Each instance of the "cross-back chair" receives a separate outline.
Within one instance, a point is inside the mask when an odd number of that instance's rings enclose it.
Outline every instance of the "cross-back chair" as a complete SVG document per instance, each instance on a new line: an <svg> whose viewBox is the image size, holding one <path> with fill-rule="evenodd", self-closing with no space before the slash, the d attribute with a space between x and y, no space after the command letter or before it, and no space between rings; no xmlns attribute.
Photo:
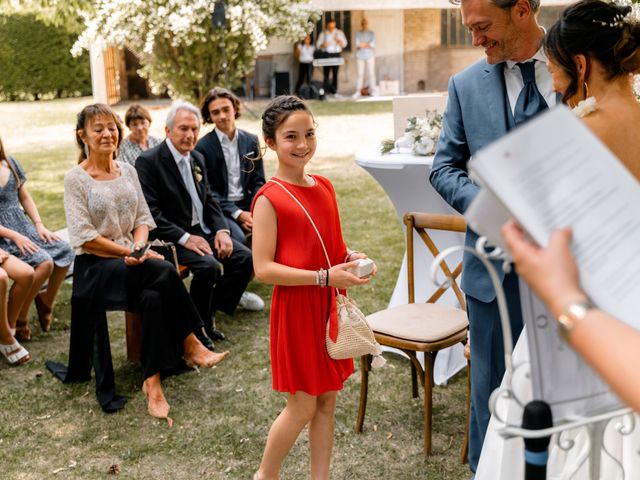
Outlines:
<svg viewBox="0 0 640 480"><path fill-rule="evenodd" d="M434 257L439 254L440 250L429 234L429 230L457 232L466 232L466 222L462 216L410 212L405 214L408 282L408 304L393 307L368 315L367 320L375 335L376 340L382 345L399 349L408 355L411 364L412 392L414 398L418 397L418 377L424 389L423 413L424 421L424 455L432 455L432 403L433 367L438 351L459 343L467 344L468 320L464 296L458 285L458 279L462 270L461 262L451 270L445 260L440 265L440 272L453 280L436 289L425 303L415 303L415 297L414 230ZM362 431L366 409L368 389L368 378L371 367L371 355L361 357L361 381L359 409L356 425L356 433ZM454 292L460 307L435 303L450 289ZM468 433L469 399L467 401L467 421L461 454L461 462L465 461L467 455ZM417 352L423 352L425 359L423 368L417 356ZM430 262L416 267L422 269L430 270Z"/></svg>

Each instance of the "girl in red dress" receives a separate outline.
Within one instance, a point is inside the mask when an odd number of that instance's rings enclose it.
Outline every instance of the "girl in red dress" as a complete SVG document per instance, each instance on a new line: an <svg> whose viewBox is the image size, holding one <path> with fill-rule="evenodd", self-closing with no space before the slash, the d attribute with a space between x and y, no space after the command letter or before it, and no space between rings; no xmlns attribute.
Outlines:
<svg viewBox="0 0 640 480"><path fill-rule="evenodd" d="M346 270L357 265L357 260L367 256L363 253L349 251L343 241L335 192L329 180L321 176L305 174L305 167L315 153L316 143L314 118L305 103L296 97L282 96L272 100L263 115L262 131L267 146L277 153L278 167L273 179L265 184L255 197L253 208L253 260L256 277L263 282L274 284L271 311L271 342L272 382L274 390L288 393L287 405L271 426L260 467L253 480L278 479L281 465L303 428L309 424L311 478L315 480L328 479L334 428L334 415L337 393L353 371L353 360L334 360L328 355L325 342L326 323L335 300L335 288L343 289L368 283L369 278L359 278ZM325 245L332 267L329 266L317 233L301 206L293 199L292 195L302 204L312 218Z"/></svg>

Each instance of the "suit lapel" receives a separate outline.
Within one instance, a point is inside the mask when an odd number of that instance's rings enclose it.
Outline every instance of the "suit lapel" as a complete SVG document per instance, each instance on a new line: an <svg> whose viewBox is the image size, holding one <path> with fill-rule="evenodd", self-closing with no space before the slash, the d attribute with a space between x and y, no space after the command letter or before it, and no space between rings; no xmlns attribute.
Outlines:
<svg viewBox="0 0 640 480"><path fill-rule="evenodd" d="M226 192L228 186L228 173L225 159L222 147L219 139L216 130L211 132L214 154L214 158L220 159L218 167L222 173L222 177L224 180L224 187Z"/></svg>
<svg viewBox="0 0 640 480"><path fill-rule="evenodd" d="M240 183L242 186L243 190L246 189L246 184L248 180L247 172L251 169L246 165L250 162L246 158L247 154L251 154L248 152L247 137L240 129L236 129L236 134L238 137L238 151L239 155L240 177ZM254 154L249 156L255 156L255 152Z"/></svg>
<svg viewBox="0 0 640 480"><path fill-rule="evenodd" d="M489 120L488 124L493 126L496 138L502 135L508 131L508 126L506 117L507 107L507 99L506 88L503 70L504 64L500 63L493 65L487 65L485 69L485 74L483 78L484 86L483 91L487 98Z"/></svg>
<svg viewBox="0 0 640 480"><path fill-rule="evenodd" d="M167 178L168 184L170 189L172 184L176 184L180 186L183 190L183 195L189 196L187 189L175 160L165 141L161 148L161 158L165 171L167 171L170 178Z"/></svg>
<svg viewBox="0 0 640 480"><path fill-rule="evenodd" d="M196 190L203 204L204 204L205 190L204 188L205 184L203 176L203 170L201 165L199 161L195 159L194 151L192 151L190 156L191 170Z"/></svg>

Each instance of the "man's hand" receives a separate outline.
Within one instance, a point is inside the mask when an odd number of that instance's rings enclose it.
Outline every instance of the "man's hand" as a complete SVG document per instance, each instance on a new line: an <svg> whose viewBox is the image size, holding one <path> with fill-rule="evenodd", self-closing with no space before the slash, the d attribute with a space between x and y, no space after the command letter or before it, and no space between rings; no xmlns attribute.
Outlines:
<svg viewBox="0 0 640 480"><path fill-rule="evenodd" d="M207 240L202 237L191 234L187 240L184 246L188 249L195 252L201 256L214 254ZM216 236L216 244L217 242L217 234Z"/></svg>
<svg viewBox="0 0 640 480"><path fill-rule="evenodd" d="M230 256L233 252L233 244L230 236L227 231L218 231L215 236L214 241L214 247L216 251L219 258L226 258Z"/></svg>
<svg viewBox="0 0 640 480"><path fill-rule="evenodd" d="M238 215L237 220L237 221L243 229L244 230L251 233L252 229L253 221L251 213L247 211L244 211Z"/></svg>

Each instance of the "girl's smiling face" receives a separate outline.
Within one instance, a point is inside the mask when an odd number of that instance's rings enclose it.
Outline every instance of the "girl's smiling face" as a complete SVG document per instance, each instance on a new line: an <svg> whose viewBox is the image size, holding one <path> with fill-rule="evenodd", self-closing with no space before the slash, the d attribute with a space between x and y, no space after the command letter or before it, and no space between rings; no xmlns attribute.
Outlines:
<svg viewBox="0 0 640 480"><path fill-rule="evenodd" d="M304 167L312 158L316 150L315 124L312 116L309 112L303 111L295 111L286 118L277 128L275 134L275 139L267 139L266 142L269 147L276 152L279 162L288 166L295 167Z"/></svg>

